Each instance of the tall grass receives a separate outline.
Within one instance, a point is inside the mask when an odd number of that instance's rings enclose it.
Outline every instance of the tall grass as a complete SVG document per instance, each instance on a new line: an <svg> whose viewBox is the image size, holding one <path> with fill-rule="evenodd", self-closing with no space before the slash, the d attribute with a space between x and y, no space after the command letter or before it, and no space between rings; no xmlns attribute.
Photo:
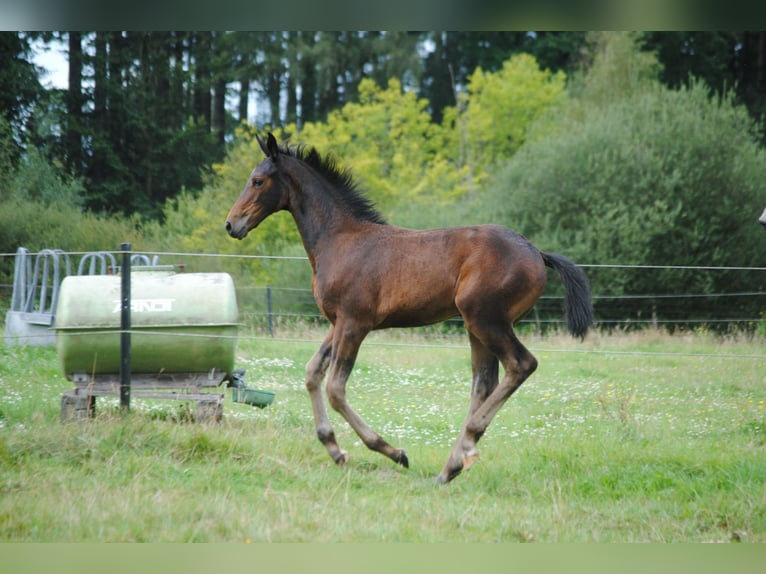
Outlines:
<svg viewBox="0 0 766 574"><path fill-rule="evenodd" d="M339 441L352 457L346 468L335 467L315 437L310 405L303 384L304 365L317 346L315 333L297 334L289 339L241 338L237 364L247 369L247 385L277 391L275 402L264 410L226 400L223 423L207 425L191 422L191 410L182 403L134 400L130 415L121 417L116 404L100 398L95 420L64 424L59 421L60 393L71 386L60 373L54 349L0 346L0 541L413 541L627 542L636 541L766 541L766 391L762 341L715 338L703 335L673 336L655 333L590 338L583 344L556 337L526 338L541 363L537 373L508 401L480 443L480 463L445 487L434 482L466 414L470 381L469 351L463 336L432 339L405 332L375 335L364 345L349 386L349 402L389 441L408 450L411 469L403 469L367 449L339 417L330 413Z"/></svg>

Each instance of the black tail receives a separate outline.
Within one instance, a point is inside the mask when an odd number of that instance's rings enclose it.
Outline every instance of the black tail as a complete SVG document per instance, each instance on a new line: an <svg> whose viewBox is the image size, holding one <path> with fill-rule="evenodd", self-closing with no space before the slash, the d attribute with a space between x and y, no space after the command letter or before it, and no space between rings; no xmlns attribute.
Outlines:
<svg viewBox="0 0 766 574"><path fill-rule="evenodd" d="M561 255L552 253L543 253L542 255L546 266L550 267L560 275L565 289L564 308L568 329L573 336L583 338L593 322L593 312L589 282L583 271L569 259Z"/></svg>

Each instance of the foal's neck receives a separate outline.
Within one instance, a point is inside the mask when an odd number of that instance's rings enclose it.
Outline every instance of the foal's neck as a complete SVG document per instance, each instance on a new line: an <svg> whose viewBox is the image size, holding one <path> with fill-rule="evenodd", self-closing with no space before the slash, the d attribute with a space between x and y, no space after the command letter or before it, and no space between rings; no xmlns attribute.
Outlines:
<svg viewBox="0 0 766 574"><path fill-rule="evenodd" d="M351 215L326 187L326 182L318 180L315 185L293 187L290 193L289 210L295 222L305 249L313 265L319 251L324 245L329 244L338 233L357 229L362 223Z"/></svg>

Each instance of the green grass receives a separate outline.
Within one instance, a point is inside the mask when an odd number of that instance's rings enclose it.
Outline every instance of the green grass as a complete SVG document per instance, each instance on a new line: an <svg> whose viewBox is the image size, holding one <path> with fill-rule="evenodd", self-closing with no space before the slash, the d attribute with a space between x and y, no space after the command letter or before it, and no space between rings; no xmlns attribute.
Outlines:
<svg viewBox="0 0 766 574"><path fill-rule="evenodd" d="M496 542L766 541L766 376L763 340L700 335L670 336L658 333L590 337L583 344L563 337L524 337L541 364L537 372L503 407L479 445L481 459L446 487L435 482L466 414L470 384L469 350L464 337L431 337L406 332L374 334L364 346L349 386L349 401L390 443L407 449L411 469L403 469L365 448L342 419L330 412L339 441L352 457L345 468L336 467L316 439L309 400L303 386L304 365L317 346L318 332L300 333L283 340L242 337L236 365L247 369L247 385L277 391L275 402L264 410L232 402L228 391L222 424L190 423L192 408L182 402L134 400L129 416L120 415L116 400L99 399L95 420L63 424L59 421L61 393L72 386L60 373L54 349L0 346L0 541L133 541Z"/></svg>

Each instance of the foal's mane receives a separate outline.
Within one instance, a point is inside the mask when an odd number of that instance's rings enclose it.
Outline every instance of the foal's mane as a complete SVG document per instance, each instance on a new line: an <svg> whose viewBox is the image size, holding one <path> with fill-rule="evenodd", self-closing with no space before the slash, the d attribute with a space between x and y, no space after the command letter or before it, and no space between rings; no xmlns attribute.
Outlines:
<svg viewBox="0 0 766 574"><path fill-rule="evenodd" d="M385 219L375 207L373 202L362 193L358 188L349 169L340 167L332 154L321 156L315 147L308 147L304 143L292 146L279 146L280 153L296 158L315 170L329 182L332 193L344 210L358 220L381 224L386 224Z"/></svg>

